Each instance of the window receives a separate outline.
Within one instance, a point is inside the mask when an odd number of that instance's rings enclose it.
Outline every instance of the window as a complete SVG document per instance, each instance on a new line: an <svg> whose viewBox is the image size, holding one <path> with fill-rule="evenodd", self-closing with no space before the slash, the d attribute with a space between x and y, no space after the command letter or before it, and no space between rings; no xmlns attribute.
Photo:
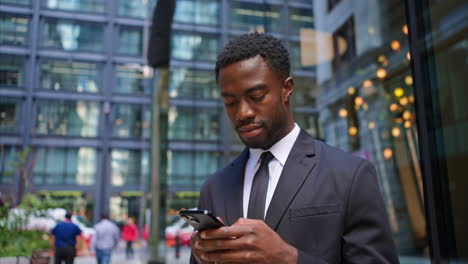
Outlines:
<svg viewBox="0 0 468 264"><path fill-rule="evenodd" d="M199 0L195 1L191 0L181 0L177 2L174 18L175 23L189 23L209 25L215 25L219 24L219 2L211 0Z"/></svg>
<svg viewBox="0 0 468 264"><path fill-rule="evenodd" d="M220 163L220 154L216 152L196 151L168 151L168 182L170 186L186 189L194 190L198 190L198 189L206 179L206 178L217 170Z"/></svg>
<svg viewBox="0 0 468 264"><path fill-rule="evenodd" d="M332 62L333 70L335 71L339 70L339 68L350 64L353 59L356 55L355 38L354 19L350 18L346 23L333 34L333 43L334 57Z"/></svg>
<svg viewBox="0 0 468 264"><path fill-rule="evenodd" d="M41 72L40 77L40 88L49 90L77 92L84 93L98 93L101 85L101 66L95 63L74 61L48 60L44 60L41 64L40 69Z"/></svg>
<svg viewBox="0 0 468 264"><path fill-rule="evenodd" d="M33 157L34 170L33 183L38 184L59 184L82 185L90 185L94 184L96 180L97 162L98 162L96 149L83 147L77 148L45 148L41 147L34 150Z"/></svg>
<svg viewBox="0 0 468 264"><path fill-rule="evenodd" d="M79 101L49 100L41 100L43 99L37 101L36 133L40 135L56 135L67 136L90 137L96 137L98 132L99 120L99 103L95 102Z"/></svg>
<svg viewBox="0 0 468 264"><path fill-rule="evenodd" d="M175 32L172 36L172 46L171 55L173 59L186 60L213 61L215 61L217 56L219 41L216 36L204 35L195 35L187 33Z"/></svg>
<svg viewBox="0 0 468 264"><path fill-rule="evenodd" d="M151 114L148 106L137 104L115 104L114 107L114 113L115 119L114 124L113 135L116 137L120 137L127 138L131 137L140 138L149 138L150 136Z"/></svg>
<svg viewBox="0 0 468 264"><path fill-rule="evenodd" d="M104 0L76 0L72 1L68 0L47 0L43 3L45 7L51 9L57 9L74 11L91 12L100 13L104 12L105 7L105 3Z"/></svg>
<svg viewBox="0 0 468 264"><path fill-rule="evenodd" d="M219 137L219 124L220 112L218 108L210 108L171 106L168 113L169 127L169 139L178 140L217 140Z"/></svg>
<svg viewBox="0 0 468 264"><path fill-rule="evenodd" d="M119 30L119 48L118 53L124 55L141 56L143 47L142 38L142 28L121 27Z"/></svg>
<svg viewBox="0 0 468 264"><path fill-rule="evenodd" d="M294 71L315 71L314 58L315 53L310 53L310 51L308 47L304 46L309 44L306 42L300 42L302 43L294 42L290 42L290 51L291 69Z"/></svg>
<svg viewBox="0 0 468 264"><path fill-rule="evenodd" d="M147 95L151 94L151 79L149 78L151 69L150 68L146 68L140 65L134 64L127 64L123 65L117 65L115 69L117 78L116 93L128 94L137 95ZM145 77L146 74L148 77Z"/></svg>
<svg viewBox="0 0 468 264"><path fill-rule="evenodd" d="M112 176L111 181L113 186L131 185L148 184L150 167L149 166L149 152L140 150L133 150L113 149L111 155L111 164Z"/></svg>
<svg viewBox="0 0 468 264"><path fill-rule="evenodd" d="M293 77L294 81L294 90L291 102L293 107L308 107L312 108L316 106L316 98L318 94L316 84L314 79L310 77Z"/></svg>
<svg viewBox="0 0 468 264"><path fill-rule="evenodd" d="M12 184L13 182L13 178L18 171L18 168L16 168L15 163L17 162L17 158L20 153L21 153L21 149L19 147L11 146L6 146L2 144L0 144L0 184Z"/></svg>
<svg viewBox="0 0 468 264"><path fill-rule="evenodd" d="M103 50L103 26L99 24L83 22L75 22L58 19L46 19L43 25L42 31L42 47L57 49L68 51L85 51L98 52Z"/></svg>
<svg viewBox="0 0 468 264"><path fill-rule="evenodd" d="M145 18L147 15L152 16L152 4L155 0L120 0L119 2L118 9L118 13L120 16L124 16L140 18Z"/></svg>
<svg viewBox="0 0 468 264"><path fill-rule="evenodd" d="M29 5L31 4L31 0L0 0L0 3L8 4L23 5Z"/></svg>
<svg viewBox="0 0 468 264"><path fill-rule="evenodd" d="M0 13L0 45L10 45L25 46L27 43L27 39L28 25L29 19L21 16L8 14Z"/></svg>
<svg viewBox="0 0 468 264"><path fill-rule="evenodd" d="M22 101L19 99L1 96L0 99L0 134L15 134L19 133L19 127L21 123L21 109Z"/></svg>
<svg viewBox="0 0 468 264"><path fill-rule="evenodd" d="M199 70L195 70L184 68L176 68L172 67L170 73L169 96L172 98L219 98L219 89L217 86L215 78L213 71Z"/></svg>
<svg viewBox="0 0 468 264"><path fill-rule="evenodd" d="M237 30L251 32L257 32L280 33L280 25L281 7L272 5L264 4L259 4L242 2L232 1L231 4L231 19L230 28Z"/></svg>
<svg viewBox="0 0 468 264"><path fill-rule="evenodd" d="M307 9L291 8L289 10L289 18L290 23L289 32L290 35L300 35L300 31L306 29L314 29L313 11L311 8Z"/></svg>
<svg viewBox="0 0 468 264"><path fill-rule="evenodd" d="M24 67L24 58L17 56L11 56L2 54L0 57L0 86L18 87L23 85Z"/></svg>

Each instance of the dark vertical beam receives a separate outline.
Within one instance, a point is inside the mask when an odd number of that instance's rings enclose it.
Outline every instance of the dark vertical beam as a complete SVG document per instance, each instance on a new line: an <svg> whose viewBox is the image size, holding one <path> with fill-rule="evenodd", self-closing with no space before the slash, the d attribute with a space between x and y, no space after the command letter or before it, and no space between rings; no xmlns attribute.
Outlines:
<svg viewBox="0 0 468 264"><path fill-rule="evenodd" d="M436 131L441 132L440 121L440 109L436 102L438 98L436 83L436 74L433 69L434 62L433 53L432 33L429 19L430 13L428 2L424 0L419 1L405 0L406 16L409 29L409 42L411 54L411 65L414 82L415 104L415 109L417 116L419 147L424 189L425 206L427 226L431 251L431 258L433 263L449 263L450 259L455 257L456 248L453 230L449 188L448 187L448 175L444 156L439 152L444 149L441 135L436 136Z"/></svg>

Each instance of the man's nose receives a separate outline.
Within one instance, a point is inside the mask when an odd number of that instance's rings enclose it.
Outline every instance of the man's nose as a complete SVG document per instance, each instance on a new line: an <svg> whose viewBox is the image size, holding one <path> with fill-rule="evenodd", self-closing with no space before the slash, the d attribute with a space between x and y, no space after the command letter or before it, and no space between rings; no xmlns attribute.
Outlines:
<svg viewBox="0 0 468 264"><path fill-rule="evenodd" d="M255 115L253 110L249 104L247 103L249 102L242 101L239 105L239 110L238 110L236 119L239 121L251 119L253 119Z"/></svg>

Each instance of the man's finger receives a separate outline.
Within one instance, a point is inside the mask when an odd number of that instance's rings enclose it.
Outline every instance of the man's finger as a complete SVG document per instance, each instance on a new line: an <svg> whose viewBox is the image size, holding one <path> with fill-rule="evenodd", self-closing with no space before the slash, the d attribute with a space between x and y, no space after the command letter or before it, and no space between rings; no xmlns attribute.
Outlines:
<svg viewBox="0 0 468 264"><path fill-rule="evenodd" d="M253 232L253 230L252 226L246 225L241 225L237 226L233 225L233 226L220 227L220 228L205 230L200 233L200 238L203 239L230 239L243 236L243 235L248 234Z"/></svg>

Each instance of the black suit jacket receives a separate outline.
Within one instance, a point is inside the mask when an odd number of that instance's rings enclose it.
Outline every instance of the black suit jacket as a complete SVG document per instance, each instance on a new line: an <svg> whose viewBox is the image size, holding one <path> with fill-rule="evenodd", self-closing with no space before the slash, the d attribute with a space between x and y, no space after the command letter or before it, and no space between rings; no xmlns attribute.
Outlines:
<svg viewBox="0 0 468 264"><path fill-rule="evenodd" d="M265 221L269 227L276 231L287 243L297 248L299 252L299 263L356 263L360 264L373 263L399 263L398 258L389 227L386 211L379 189L375 170L369 162L341 151L315 139L302 130L299 135L287 159L267 212ZM249 150L245 149L237 159L210 177L202 186L198 208L209 210L224 220L226 224L231 225L243 215L243 183L245 168L249 155ZM193 257L191 262L195 263Z"/></svg>

